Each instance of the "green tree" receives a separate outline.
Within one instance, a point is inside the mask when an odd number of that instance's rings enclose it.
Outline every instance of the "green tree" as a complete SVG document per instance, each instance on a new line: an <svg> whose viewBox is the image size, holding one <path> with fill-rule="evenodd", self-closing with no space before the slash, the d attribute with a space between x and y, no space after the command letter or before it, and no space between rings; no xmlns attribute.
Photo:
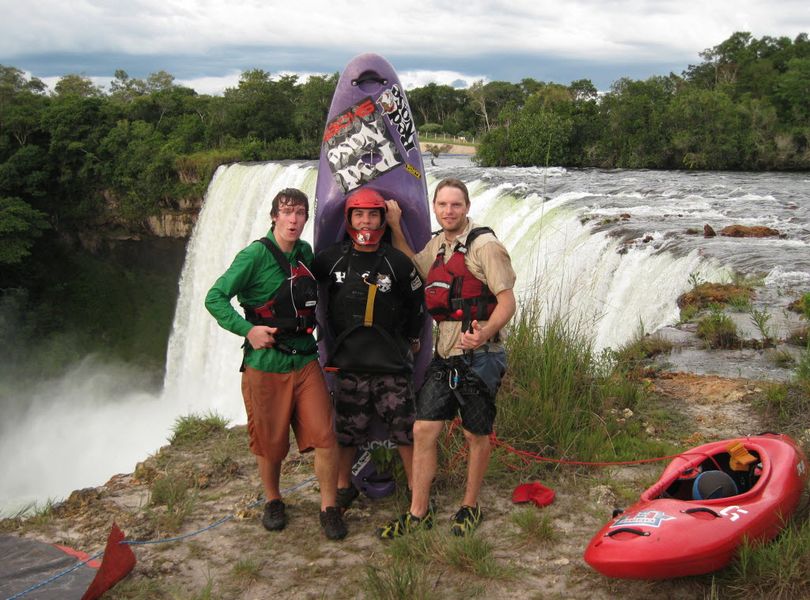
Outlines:
<svg viewBox="0 0 810 600"><path fill-rule="evenodd" d="M83 75L75 74L69 74L61 77L56 84L54 88L54 94L57 96L66 96L71 95L90 98L95 97L100 97L104 94L99 87L93 84L89 78Z"/></svg>
<svg viewBox="0 0 810 600"><path fill-rule="evenodd" d="M312 75L300 88L299 96L294 108L294 122L300 141L314 143L316 148L320 147L320 141L327 118L331 100L337 84L338 73L327 76Z"/></svg>
<svg viewBox="0 0 810 600"><path fill-rule="evenodd" d="M0 197L0 265L10 265L19 263L28 256L36 238L41 237L42 231L49 227L45 214L35 209L18 197Z"/></svg>

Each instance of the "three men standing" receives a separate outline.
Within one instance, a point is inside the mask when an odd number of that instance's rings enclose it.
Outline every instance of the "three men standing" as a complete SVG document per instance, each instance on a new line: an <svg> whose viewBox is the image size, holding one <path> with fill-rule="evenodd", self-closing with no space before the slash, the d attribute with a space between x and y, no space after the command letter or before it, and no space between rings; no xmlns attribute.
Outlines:
<svg viewBox="0 0 810 600"><path fill-rule="evenodd" d="M330 540L346 536L342 513L359 494L351 484L350 471L357 447L368 440L371 419L379 417L398 446L412 494L409 510L377 531L383 540L433 525L430 488L437 469L437 442L445 421L460 414L469 449L465 494L450 527L456 536L471 533L484 517L477 501L491 454L490 440L496 413L495 397L506 369L506 357L499 333L515 313L514 283L516 278L508 252L488 228L477 227L468 217L471 202L464 182L445 178L434 191L433 211L443 230L416 254L408 245L401 228L401 207L367 187L347 197L344 214L351 241L334 245L320 252L313 262L311 246L299 238L309 215L306 195L295 189L282 190L274 199L271 214L273 225L267 237L244 248L207 294L205 306L223 328L246 338L242 389L247 413L251 452L255 453L267 500L262 521L267 530L283 529L287 520L279 488L280 466L289 449L289 426L293 427L300 451L315 449L315 471L321 490L321 525ZM338 370L335 402L338 448L332 424L334 417L312 334L317 290L313 290L315 277L330 290L327 319L332 341L328 365ZM412 384L413 354L418 353L424 303L438 325L436 351L415 404ZM243 319L229 303L235 294L246 311ZM393 247L380 241L387 224L392 232Z"/></svg>

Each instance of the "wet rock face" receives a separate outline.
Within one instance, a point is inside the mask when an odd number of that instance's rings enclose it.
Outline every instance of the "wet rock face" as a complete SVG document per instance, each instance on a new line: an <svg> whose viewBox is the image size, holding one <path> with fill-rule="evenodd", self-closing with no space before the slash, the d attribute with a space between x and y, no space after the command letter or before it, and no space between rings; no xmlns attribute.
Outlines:
<svg viewBox="0 0 810 600"><path fill-rule="evenodd" d="M754 237L758 238L765 237L776 237L780 236L780 231L764 226L753 226L731 225L726 227L725 227L720 231L720 235L730 237Z"/></svg>

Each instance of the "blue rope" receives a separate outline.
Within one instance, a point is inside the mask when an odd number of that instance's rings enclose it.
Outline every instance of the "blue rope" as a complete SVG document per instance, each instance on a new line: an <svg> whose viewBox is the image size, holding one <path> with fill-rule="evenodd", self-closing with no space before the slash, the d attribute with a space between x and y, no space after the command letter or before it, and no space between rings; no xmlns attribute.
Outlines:
<svg viewBox="0 0 810 600"><path fill-rule="evenodd" d="M25 590L7 598L7 600L15 600L29 593L47 585L60 578L78 569L91 561L96 559L103 555L105 551L99 551L98 553L78 563L64 571L32 586Z"/></svg>
<svg viewBox="0 0 810 600"><path fill-rule="evenodd" d="M168 543L179 541L195 536L215 528L235 518L235 514L230 514L201 529L192 532L169 538L164 538L156 540L122 540L119 544L132 546ZM40 588L45 586L85 565L91 561L103 556L104 552L103 550L63 571L16 594L7 598L6 600L16 600ZM315 480L315 476L312 476L307 479L289 488L282 490L282 494L287 495L291 494L308 485ZM247 505L247 508L251 508L265 501L263 497Z"/></svg>

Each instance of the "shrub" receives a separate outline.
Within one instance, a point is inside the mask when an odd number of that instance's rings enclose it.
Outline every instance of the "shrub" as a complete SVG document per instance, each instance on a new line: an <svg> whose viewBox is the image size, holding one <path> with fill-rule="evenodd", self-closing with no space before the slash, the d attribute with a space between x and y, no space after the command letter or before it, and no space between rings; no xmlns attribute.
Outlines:
<svg viewBox="0 0 810 600"><path fill-rule="evenodd" d="M713 310L711 314L701 319L698 324L697 331L698 337L706 341L707 345L711 348L722 348L726 349L734 347L739 344L739 340L737 332L737 328L733 320L719 310Z"/></svg>
<svg viewBox="0 0 810 600"><path fill-rule="evenodd" d="M176 419L172 429L173 434L170 440L171 444L181 445L198 442L207 438L212 434L225 431L228 424L228 420L214 412L209 412L203 415L193 414L179 417Z"/></svg>

